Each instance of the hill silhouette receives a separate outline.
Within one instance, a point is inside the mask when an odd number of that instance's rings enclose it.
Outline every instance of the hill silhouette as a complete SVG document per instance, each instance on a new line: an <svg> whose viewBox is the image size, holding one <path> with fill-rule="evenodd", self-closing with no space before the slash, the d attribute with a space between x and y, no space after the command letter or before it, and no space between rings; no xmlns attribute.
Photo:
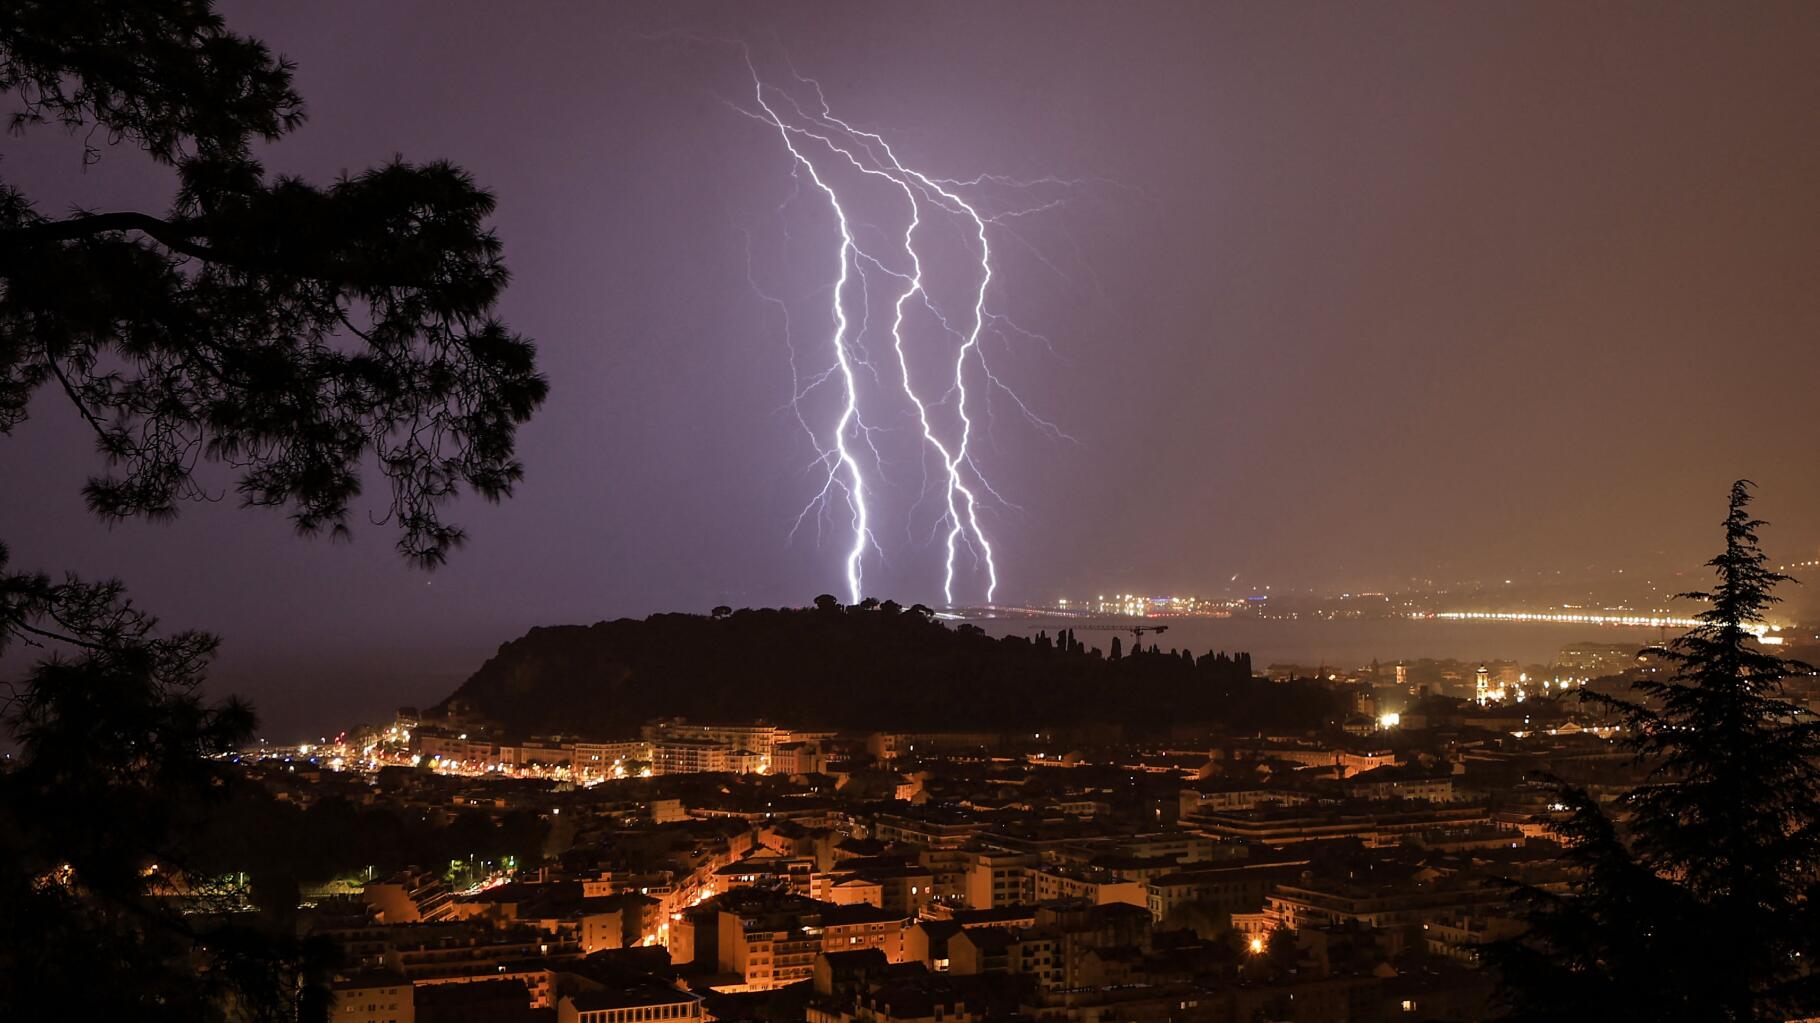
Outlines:
<svg viewBox="0 0 1820 1023"><path fill-rule="evenodd" d="M1310 683L1279 684L1252 678L1249 655L1146 650L1123 656L1088 648L1065 630L1058 635L990 637L973 625L943 625L920 606L907 610L892 602L844 607L825 597L813 609L716 609L715 615L666 614L573 626L541 627L505 644L441 706L457 701L519 734L632 735L646 720L673 715L718 722L767 718L793 727L917 731L1001 731L1117 724L1137 733L1160 733L1176 723L1218 724L1240 730L1315 727L1336 710L1333 694Z"/></svg>

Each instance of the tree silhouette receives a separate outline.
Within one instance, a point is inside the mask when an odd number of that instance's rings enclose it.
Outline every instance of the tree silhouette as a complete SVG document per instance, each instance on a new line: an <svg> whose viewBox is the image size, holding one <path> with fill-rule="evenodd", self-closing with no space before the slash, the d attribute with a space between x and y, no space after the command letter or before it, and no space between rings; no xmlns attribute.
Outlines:
<svg viewBox="0 0 1820 1023"><path fill-rule="evenodd" d="M19 190L0 180L0 435L20 425L40 387L59 393L80 413L109 469L85 487L88 506L104 519L171 517L185 500L212 496L207 471L227 472L243 505L285 508L300 533L342 533L368 457L388 483L387 511L401 553L421 565L439 564L464 536L441 512L462 489L500 499L521 476L514 434L547 394L530 345L490 315L507 275L487 221L494 199L455 166L397 162L322 185L268 176L250 154L253 140L275 141L303 123L291 68L257 41L230 33L207 0L106 3L95 0L14 0L0 17L0 89L15 100L14 134L45 126L133 147L175 171L178 186L167 211L89 210L48 218ZM198 689L216 640L195 632L163 637L118 585L11 570L0 546L0 654L17 642L54 653L7 689L0 715L19 748L18 762L0 773L0 1019L326 1019L328 952L293 935L295 876L256 875L251 895L265 914L179 913L150 889L177 887L203 908L229 911L238 898L212 881L210 851L197 843L230 788L220 758L251 736L252 712L237 700L205 704ZM87 144L85 164L104 152Z"/></svg>
<svg viewBox="0 0 1820 1023"><path fill-rule="evenodd" d="M513 455L514 434L548 391L533 365L533 347L489 315L507 277L497 239L484 225L495 200L449 163L391 164L319 187L294 178L269 179L249 153L252 139L274 140L302 123L302 103L290 86L291 68L256 41L232 35L207 3L108 4L94 0L12 3L0 25L0 87L20 100L14 131L51 121L73 131L91 126L176 169L180 186L168 212L100 211L47 219L18 190L0 184L0 432L22 423L35 390L52 385L76 407L113 472L90 480L85 496L103 518L170 516L181 500L206 496L200 463L218 462L236 473L234 486L244 504L287 508L300 532L345 531L349 503L360 490L360 460L371 454L390 485L389 511L402 553L433 565L464 537L439 511L463 486L491 499L507 495L523 471Z"/></svg>
<svg viewBox="0 0 1820 1023"><path fill-rule="evenodd" d="M17 764L0 775L0 1018L26 1020L45 1018L218 1019L232 1003L249 1019L319 1018L326 1009L327 947L298 940L279 915L264 921L210 925L150 895L151 885L177 885L198 905L225 912L236 903L232 893L195 868L200 852L190 841L218 805L226 777L219 757L247 739L254 723L250 709L234 700L206 706L199 695L203 670L215 647L215 638L196 632L157 637L155 620L132 606L117 583L91 584L9 571L0 548L0 651L15 641L60 648L70 654L38 664L23 681L6 685L3 719L21 749Z"/></svg>
<svg viewBox="0 0 1820 1023"><path fill-rule="evenodd" d="M1587 693L1624 722L1624 741L1650 769L1645 781L1619 798L1620 820L1612 821L1584 790L1558 785L1559 798L1569 807L1569 856L1582 873L1572 897L1526 889L1531 927L1525 938L1492 949L1515 1019L1778 1020L1813 1014L1820 1005L1820 987L1811 968L1820 948L1820 721L1783 695L1783 679L1813 669L1778 656L1755 640L1777 585L1790 580L1767 567L1749 507L1752 484L1741 480L1731 488L1723 551L1708 563L1717 578L1711 589L1682 595L1708 604L1695 628L1669 645L1664 655L1675 670L1672 678L1633 682L1638 699Z"/></svg>

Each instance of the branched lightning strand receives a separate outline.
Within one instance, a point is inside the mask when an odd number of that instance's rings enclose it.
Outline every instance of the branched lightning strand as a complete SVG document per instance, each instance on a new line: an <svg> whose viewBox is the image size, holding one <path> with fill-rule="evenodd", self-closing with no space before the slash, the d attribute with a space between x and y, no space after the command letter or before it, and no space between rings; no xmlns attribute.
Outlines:
<svg viewBox="0 0 1820 1023"><path fill-rule="evenodd" d="M844 299L855 247L849 223L836 191L825 183L813 163L798 150L787 127L764 98L764 89L753 67L756 102L779 130L779 135L799 166L808 173L814 184L827 196L836 216L841 238L838 277L834 287L832 305L835 327L832 344L844 389L842 409L833 433L834 455L822 458L829 471L818 498L824 501L834 487L842 487L852 514L854 537L846 558L846 577L851 602L860 601L863 581L862 557L871 538L865 486L858 461L847 447L847 434L859 419L858 398L847 334L849 324ZM844 482L839 477L843 467L848 475Z"/></svg>
<svg viewBox="0 0 1820 1023"><path fill-rule="evenodd" d="M825 475L820 490L798 518L798 524L838 491L849 507L853 532L844 565L850 599L861 599L865 550L878 547L870 529L869 492L861 466L849 444L856 438L865 439L877 463L879 453L861 413L855 366L878 372L857 347L870 322L867 267L900 283L893 307L890 331L902 392L915 411L923 442L941 466L944 509L936 529L945 528L943 594L948 605L954 604L957 556L964 545L986 575L985 601L992 602L1000 582L994 548L980 521L981 493L1014 509L989 483L972 456L976 412L969 407L968 361L976 361L986 386L1006 393L1026 419L1051 436L1072 440L1060 427L1038 415L987 366L981 335L989 326L1048 341L986 308L994 274L988 226L1056 207L1061 200L1049 200L987 216L959 191L984 182L1026 189L1035 184L1071 184L1055 177L1029 183L986 174L969 180L933 177L905 164L881 135L858 128L833 114L818 82L793 73L799 84L813 89L819 112L806 111L788 92L766 84L747 53L756 110L734 109L775 129L793 161L793 175L802 171L827 199L839 229L838 274L832 289L833 366L792 393L793 406L822 383L839 382L841 406L828 444L821 441L797 407L797 417L811 437ZM893 269L856 240L855 226L838 190L815 161L823 156L843 160L859 173L887 181L903 194L910 214L901 239L908 271ZM965 223L978 276L965 320L957 327L924 287L924 256L917 244L927 210L936 210ZM913 381L905 328L906 310L913 301L925 308L959 344L954 352L951 378L942 397L934 402L920 394ZM952 402L959 434L945 441L931 418L931 409ZM849 286L856 278L865 304L857 333L847 309ZM787 103L790 117L779 110Z"/></svg>

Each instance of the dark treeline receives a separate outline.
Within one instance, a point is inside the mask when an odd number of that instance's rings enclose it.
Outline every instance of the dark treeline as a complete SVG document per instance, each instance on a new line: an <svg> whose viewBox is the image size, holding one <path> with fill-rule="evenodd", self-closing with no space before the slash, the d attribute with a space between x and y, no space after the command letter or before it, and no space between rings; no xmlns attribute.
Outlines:
<svg viewBox="0 0 1820 1023"><path fill-rule="evenodd" d="M504 646L451 697L519 732L626 735L651 718L679 715L702 720L774 719L799 727L905 730L995 731L1115 724L1148 734L1178 723L1214 724L1241 729L1316 727L1336 711L1331 694L1312 684L1276 684L1253 678L1248 654L1165 652L1152 647L1111 659L1072 634L994 637L971 625L949 628L919 608L871 602L846 608L825 597L812 609L718 609L710 616L671 614L577 626L538 628Z"/></svg>
<svg viewBox="0 0 1820 1023"><path fill-rule="evenodd" d="M532 810L513 811L494 817L482 811L457 812L446 821L388 806L366 806L340 796L329 796L302 807L274 797L257 782L234 778L227 794L202 823L196 841L197 855L185 864L201 878L246 874L253 901L262 908L283 909L296 905L298 887L371 871L379 877L412 864L439 868L456 860L500 863L510 856L520 863L538 863L550 826Z"/></svg>

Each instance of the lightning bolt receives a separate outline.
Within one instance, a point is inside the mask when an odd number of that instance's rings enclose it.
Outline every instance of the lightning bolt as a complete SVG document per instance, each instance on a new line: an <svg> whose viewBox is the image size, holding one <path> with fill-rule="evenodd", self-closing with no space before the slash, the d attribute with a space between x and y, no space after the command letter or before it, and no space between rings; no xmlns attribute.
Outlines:
<svg viewBox="0 0 1820 1023"><path fill-rule="evenodd" d="M862 413L856 366L878 375L860 347L871 323L869 269L897 283L889 328L899 388L914 414L925 451L940 468L941 515L935 529L943 534L943 598L952 607L963 547L985 578L985 601L992 602L999 584L996 551L981 522L983 496L1015 509L992 486L972 456L976 430L975 392L969 388L969 363L976 363L984 387L1008 393L1019 412L1045 434L1072 441L1059 426L1041 417L988 367L981 337L988 330L1048 341L987 308L995 273L989 225L1054 208L1064 200L1050 199L987 216L961 192L984 183L1026 190L1036 184L1070 184L1054 177L1030 183L988 174L965 180L935 177L906 163L881 134L861 129L834 114L819 83L791 70L797 85L813 90L815 101L808 109L788 91L766 83L746 50L754 110L732 103L733 109L772 128L792 160L792 176L805 175L828 202L838 229L831 307L833 366L793 391L792 406L815 447L823 479L818 492L797 518L797 527L813 512L819 517L837 495L847 505L852 533L844 563L849 598L857 603L862 594L867 550L881 550L871 531L870 489L853 445L864 440L876 466L883 463ZM907 211L899 268L857 239L854 219L831 170L842 167L886 183L902 195ZM921 232L938 217L948 218L964 232L972 282L967 293L967 312L957 325L926 287ZM907 315L914 306L925 310L956 343L943 394L933 400L918 389L912 369ZM840 390L839 412L823 441L804 416L799 404L810 390L832 381ZM932 412L951 406L955 425L943 431ZM858 329L848 307L852 292L862 304Z"/></svg>
<svg viewBox="0 0 1820 1023"><path fill-rule="evenodd" d="M816 166L798 148L787 126L765 99L765 90L750 59L747 66L752 69L755 101L778 130L780 138L800 168L807 172L813 184L826 195L834 211L841 239L837 278L833 290L832 310L835 326L831 343L843 389L843 404L833 431L833 450L820 452L828 473L817 499L825 500L836 486L843 490L852 515L853 539L846 558L845 573L851 603L860 601L863 584L863 555L871 538L865 482L858 461L848 447L848 431L860 425L856 382L848 336L849 322L846 310L845 297L856 249L850 224L837 192L824 181ZM847 478L840 479L843 468Z"/></svg>

